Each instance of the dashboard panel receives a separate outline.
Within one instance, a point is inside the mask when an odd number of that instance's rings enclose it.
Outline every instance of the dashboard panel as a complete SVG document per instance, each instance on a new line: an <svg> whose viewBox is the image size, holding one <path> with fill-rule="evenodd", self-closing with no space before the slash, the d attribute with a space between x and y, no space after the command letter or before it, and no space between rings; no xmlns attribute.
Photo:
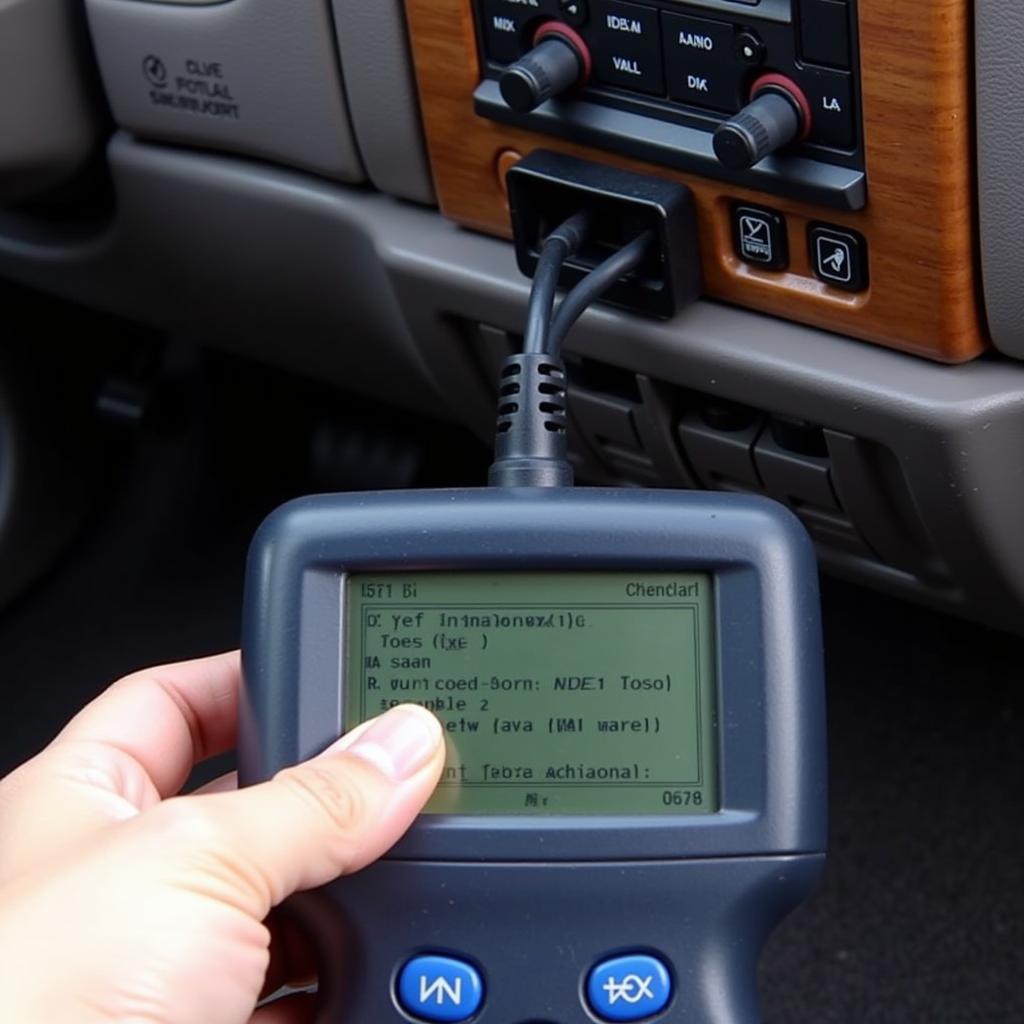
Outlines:
<svg viewBox="0 0 1024 1024"><path fill-rule="evenodd" d="M87 13L106 92L117 123L143 137L174 143L208 146L285 164L345 182L358 183L366 177L348 117L329 9L321 0L294 0L285 6L269 0L233 0L229 3L166 4L131 0L87 0Z"/></svg>
<svg viewBox="0 0 1024 1024"><path fill-rule="evenodd" d="M720 0L709 7L686 4L589 4L596 79L605 63L603 82L549 103L527 117L515 117L490 83L516 53L529 49L531 26L565 20L556 1L482 0L475 10L464 0L407 0L411 35L438 198L444 213L463 224L502 235L509 233L502 172L518 157L540 146L675 178L692 187L698 203L700 255L708 296L955 364L973 358L987 347L973 259L976 242L973 199L969 5L960 0L940 0L924 8L910 1L866 0L841 7L860 21L849 62L859 73L817 67L792 55L806 50L798 7L787 3L757 6ZM823 129L792 155L770 157L749 172L730 173L710 153L711 130L726 115L736 111L752 79L786 70L803 84L821 122L830 106L862 103L863 118L849 117L846 127ZM705 68L719 28L730 46L743 37L778 40L752 69L735 60L721 61L716 109L670 98L686 91L672 84L673 66ZM740 206L776 218L790 254L785 266L771 269L745 258L735 234ZM650 52L651 67L641 91L613 67L616 60L642 72L632 53ZM635 160L636 136L644 130L660 139L661 164ZM607 126L592 115L624 102L647 112ZM838 250L831 240L846 241L850 255L838 276L823 263ZM697 54L675 52L662 64L664 47L696 33ZM522 26L514 41L486 42L505 22ZM692 145L672 142L672 134L705 136ZM668 162L701 166L702 176L674 169ZM857 281L842 280L859 260L865 268ZM823 185L824 169L849 172ZM838 139L848 150L813 143ZM862 157L866 172L860 181L853 173ZM583 137L603 143L600 149L573 140Z"/></svg>

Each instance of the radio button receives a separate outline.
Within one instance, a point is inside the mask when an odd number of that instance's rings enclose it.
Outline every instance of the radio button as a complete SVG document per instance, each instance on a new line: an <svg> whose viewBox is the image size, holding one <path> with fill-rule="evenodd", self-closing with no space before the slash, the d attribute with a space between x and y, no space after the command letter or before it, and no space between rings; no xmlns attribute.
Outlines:
<svg viewBox="0 0 1024 1024"><path fill-rule="evenodd" d="M754 66L763 63L767 52L767 47L756 33L750 30L743 30L736 37L734 47L736 55L745 65Z"/></svg>
<svg viewBox="0 0 1024 1024"><path fill-rule="evenodd" d="M416 957L405 964L397 979L397 998L402 1008L411 1016L424 1021L451 1024L468 1020L477 1014L482 1006L484 994L483 985L479 972L467 962L444 956L429 955Z"/></svg>
<svg viewBox="0 0 1024 1024"><path fill-rule="evenodd" d="M594 77L597 81L629 89L656 94L664 94L664 81L658 12L654 9L615 0L597 0L593 5L590 39L593 43Z"/></svg>
<svg viewBox="0 0 1024 1024"><path fill-rule="evenodd" d="M672 979L667 967L661 960L652 956L636 954L618 957L602 962L591 971L586 984L586 996L592 1014L604 1022L628 1022L644 1020L662 1012L670 1002L672 995Z"/></svg>
<svg viewBox="0 0 1024 1024"><path fill-rule="evenodd" d="M505 64L512 63L523 54L524 30L527 22L539 13L531 7L507 2L507 0L486 0L482 6L483 32L488 56L495 62Z"/></svg>
<svg viewBox="0 0 1024 1024"><path fill-rule="evenodd" d="M849 10L846 0L801 0L801 30L802 52L804 59L810 63L831 65L847 69L850 65Z"/></svg>
<svg viewBox="0 0 1024 1024"><path fill-rule="evenodd" d="M741 71L736 65L734 32L731 24L665 13L663 17L665 63L669 94L672 98L694 105L732 112L739 108Z"/></svg>
<svg viewBox="0 0 1024 1024"><path fill-rule="evenodd" d="M856 129L855 124L852 77L848 72L814 71L807 69L797 78L810 105L812 127L807 142L851 150L855 144Z"/></svg>

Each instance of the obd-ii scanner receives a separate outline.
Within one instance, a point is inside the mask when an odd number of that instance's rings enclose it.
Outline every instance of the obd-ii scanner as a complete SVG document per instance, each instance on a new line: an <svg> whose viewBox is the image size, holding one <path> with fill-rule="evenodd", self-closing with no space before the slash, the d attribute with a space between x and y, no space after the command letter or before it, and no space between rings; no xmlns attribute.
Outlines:
<svg viewBox="0 0 1024 1024"><path fill-rule="evenodd" d="M549 234L536 274L525 353L508 359L502 374L497 455L489 489L355 494L301 498L272 514L250 550L243 635L244 696L240 748L241 781L254 784L320 751L348 729L400 702L423 703L443 722L449 748L443 778L423 815L386 858L360 873L294 899L289 907L320 950L320 1020L348 1024L479 1021L483 1024L570 1024L658 1020L704 1024L754 1024L759 1020L756 965L770 930L809 894L823 868L826 832L824 695L816 561L805 531L782 507L756 497L678 492L571 488L565 459L564 376L551 312L557 273L588 231L586 216Z"/></svg>

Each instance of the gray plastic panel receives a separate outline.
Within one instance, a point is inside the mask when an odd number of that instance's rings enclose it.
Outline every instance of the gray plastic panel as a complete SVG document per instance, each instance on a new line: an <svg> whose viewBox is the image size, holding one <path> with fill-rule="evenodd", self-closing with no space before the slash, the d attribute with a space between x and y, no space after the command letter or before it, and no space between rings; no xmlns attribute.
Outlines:
<svg viewBox="0 0 1024 1024"><path fill-rule="evenodd" d="M706 487L721 487L725 489L739 487L757 491L762 487L754 461L754 445L762 428L760 421L743 429L726 433L709 429L696 414L687 414L678 423L679 438L686 455Z"/></svg>
<svg viewBox="0 0 1024 1024"><path fill-rule="evenodd" d="M978 360L961 367L948 367L772 318L699 301L669 322L659 323L597 307L586 314L570 338L566 349L661 380L878 442L894 453L934 546L951 571L952 584L926 586L920 579L866 560L832 554L825 563L838 574L1010 630L1024 631L1024 546L1020 542L1019 516L1024 500L1024 367L1000 359ZM505 244L452 229L438 232L421 254L406 247L399 271L405 314L434 359L451 361L452 337L437 332L445 312L513 332L521 330L529 283L515 274L514 255Z"/></svg>
<svg viewBox="0 0 1024 1024"><path fill-rule="evenodd" d="M394 196L433 205L435 197L419 114L419 99L412 68L402 0L375 0L368 2L333 0L334 17L351 117L368 175L377 188Z"/></svg>
<svg viewBox="0 0 1024 1024"><path fill-rule="evenodd" d="M72 0L7 0L0 4L0 201L21 199L36 195L74 175L100 141L85 34L82 28L80 6Z"/></svg>
<svg viewBox="0 0 1024 1024"><path fill-rule="evenodd" d="M447 408L400 313L397 297L371 226L376 212L398 204L284 171L220 157L135 143L123 133L115 138L108 152L116 194L116 219L96 234L59 241L33 223L0 212L0 273L145 323L202 338L218 347L240 351L357 391L437 415ZM436 215L405 205L401 212L430 223Z"/></svg>
<svg viewBox="0 0 1024 1024"><path fill-rule="evenodd" d="M1007 354L1024 360L1024 247L1020 246L1024 231L1024 203L1021 198L1020 172L1024 162L1024 65L1024 7L1019 0L984 0L975 4L980 229L984 291L991 336L995 345Z"/></svg>
<svg viewBox="0 0 1024 1024"><path fill-rule="evenodd" d="M529 283L518 273L511 244L461 230L431 210L239 160L136 143L121 135L109 149L117 196L117 219L103 232L63 242L0 213L0 274L164 328L170 328L417 409L457 418L482 434L490 431L494 411L466 323L486 323L513 334L521 333ZM603 308L587 313L569 340L568 349L661 382L745 403L886 447L945 570L942 579L929 580L873 562L831 553L828 564L837 573L1007 629L1024 630L1024 546L1020 542L1020 512L1024 504L1024 367L996 355L952 368L743 310L699 301L671 321L658 323Z"/></svg>
<svg viewBox="0 0 1024 1024"><path fill-rule="evenodd" d="M755 465L768 493L789 504L808 504L819 510L840 511L831 482L828 459L789 452L779 446L772 437L770 431L763 431L755 444L753 453Z"/></svg>
<svg viewBox="0 0 1024 1024"><path fill-rule="evenodd" d="M211 5L150 3L133 0L87 0L87 10L104 83L117 123L143 137L248 154L347 182L360 182L365 176L349 123L327 0L239 0Z"/></svg>

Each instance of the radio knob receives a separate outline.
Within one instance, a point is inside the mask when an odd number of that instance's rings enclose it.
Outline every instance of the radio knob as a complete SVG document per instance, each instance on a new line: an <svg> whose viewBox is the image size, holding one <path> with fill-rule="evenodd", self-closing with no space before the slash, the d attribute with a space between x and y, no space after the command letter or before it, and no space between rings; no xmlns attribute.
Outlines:
<svg viewBox="0 0 1024 1024"><path fill-rule="evenodd" d="M758 79L752 87L750 103L738 113L720 125L713 135L713 148L720 162L727 167L738 170L750 168L770 154L793 142L803 140L811 129L811 107L803 92L796 83L782 75L768 74Z"/></svg>
<svg viewBox="0 0 1024 1024"><path fill-rule="evenodd" d="M511 109L521 113L530 112L548 100L585 83L589 77L592 64L589 51L583 39L568 26L561 22L548 22L540 27L534 36L532 49L503 72L499 83L502 96Z"/></svg>

